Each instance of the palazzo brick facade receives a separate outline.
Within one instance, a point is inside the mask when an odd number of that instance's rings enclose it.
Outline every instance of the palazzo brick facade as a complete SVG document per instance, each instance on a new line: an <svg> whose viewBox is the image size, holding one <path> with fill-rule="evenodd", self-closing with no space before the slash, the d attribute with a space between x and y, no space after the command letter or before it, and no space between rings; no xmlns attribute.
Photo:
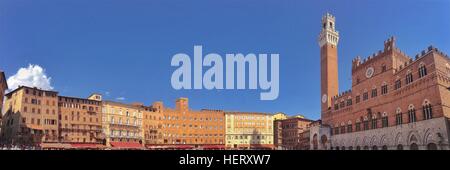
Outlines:
<svg viewBox="0 0 450 170"><path fill-rule="evenodd" d="M322 96L331 95L331 99L323 96L321 118L323 128L329 128L329 134L323 134L327 140L321 140L319 129L310 135L318 140L310 147L318 149L411 149L449 149L449 128L448 123L450 116L450 60L448 56L433 46L428 47L412 58L397 48L395 38L391 37L384 42L384 48L365 59L357 56L352 62L352 88L336 95L334 89L339 87L335 80L339 77L323 73L337 68L337 43L333 37L339 34L334 34L326 40L323 36L329 32L338 32L334 30L335 17L328 14L321 20L324 26L319 37L319 44L321 48L321 63ZM336 47L330 51L328 46ZM337 84L329 84L330 80Z"/></svg>

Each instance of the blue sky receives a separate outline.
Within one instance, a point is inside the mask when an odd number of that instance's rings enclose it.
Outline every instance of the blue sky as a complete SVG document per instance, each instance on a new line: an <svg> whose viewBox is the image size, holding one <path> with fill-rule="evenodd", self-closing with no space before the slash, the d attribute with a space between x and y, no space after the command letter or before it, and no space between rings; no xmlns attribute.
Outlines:
<svg viewBox="0 0 450 170"><path fill-rule="evenodd" d="M33 64L40 65L51 79L51 86L62 95L84 97L93 92L103 93L106 99L113 100L123 97L123 102L133 102L137 101L149 104L155 101L161 101L172 108L177 97L190 97L190 108L197 109L207 108L237 111L284 112L291 115L301 113L312 119L320 119L320 65L317 38L321 28L320 24L322 15L328 11L336 16L336 29L340 32L339 55L339 70L340 92L349 89L351 84L351 60L358 55L365 57L381 49L385 40L392 35L397 36L397 46L412 57L431 44L446 52L450 52L450 1L442 0L395 1L389 0L342 0L338 1L320 0L302 1L294 0L282 1L238 0L216 1L203 0L179 1L170 0L136 1L114 1L100 0L93 2L85 0L73 1L17 1L1 0L0 5L0 68L6 72L7 77L14 75L21 68ZM260 90L182 90L178 91L173 89L170 83L171 74L176 68L170 66L171 56L181 52L189 54L193 58L193 45L203 45L203 53L215 52L223 56L227 53L280 53L280 92L277 100L269 101L259 101Z"/></svg>

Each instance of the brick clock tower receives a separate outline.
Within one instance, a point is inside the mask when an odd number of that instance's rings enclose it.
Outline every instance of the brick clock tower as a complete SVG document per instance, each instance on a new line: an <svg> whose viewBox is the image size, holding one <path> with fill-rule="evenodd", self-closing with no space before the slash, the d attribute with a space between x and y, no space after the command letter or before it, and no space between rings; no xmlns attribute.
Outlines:
<svg viewBox="0 0 450 170"><path fill-rule="evenodd" d="M332 105L331 101L331 97L338 95L338 68L337 51L337 47L339 39L339 33L335 29L335 17L328 13L322 17L322 29L319 36L319 40L321 63L321 109L322 114L327 112Z"/></svg>

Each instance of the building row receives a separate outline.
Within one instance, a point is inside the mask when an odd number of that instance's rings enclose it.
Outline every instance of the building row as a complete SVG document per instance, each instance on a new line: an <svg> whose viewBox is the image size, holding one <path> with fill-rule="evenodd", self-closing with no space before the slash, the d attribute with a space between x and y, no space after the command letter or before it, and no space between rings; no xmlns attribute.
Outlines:
<svg viewBox="0 0 450 170"><path fill-rule="evenodd" d="M4 95L4 105L2 109L3 115L1 120L0 139L1 144L29 147L64 149L104 149L108 148L125 149L258 149L274 149L274 115L267 113L241 112L232 112L220 110L190 110L187 98L180 98L175 101L175 108L169 108L159 101L147 106L142 103L134 103L128 104L112 101L105 101L100 94L93 94L86 98L63 96L57 92L24 86L20 87ZM3 88L8 89L4 77L1 82ZM292 129L293 125L283 125L287 128ZM312 121L302 118L298 118L307 122ZM302 130L307 127L301 124Z"/></svg>

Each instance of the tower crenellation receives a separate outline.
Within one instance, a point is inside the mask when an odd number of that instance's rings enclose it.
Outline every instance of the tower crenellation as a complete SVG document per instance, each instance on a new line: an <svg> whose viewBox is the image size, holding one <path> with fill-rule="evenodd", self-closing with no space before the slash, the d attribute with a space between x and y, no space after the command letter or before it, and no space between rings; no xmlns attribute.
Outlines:
<svg viewBox="0 0 450 170"><path fill-rule="evenodd" d="M391 37L384 41L384 49L382 50L378 50L377 52L370 55L363 59L355 59L353 61L352 70L354 71L360 68L365 66L372 61L384 56L388 53L392 53L395 52L400 54L400 55L408 57L405 53L396 47L396 38L393 36L391 36Z"/></svg>

